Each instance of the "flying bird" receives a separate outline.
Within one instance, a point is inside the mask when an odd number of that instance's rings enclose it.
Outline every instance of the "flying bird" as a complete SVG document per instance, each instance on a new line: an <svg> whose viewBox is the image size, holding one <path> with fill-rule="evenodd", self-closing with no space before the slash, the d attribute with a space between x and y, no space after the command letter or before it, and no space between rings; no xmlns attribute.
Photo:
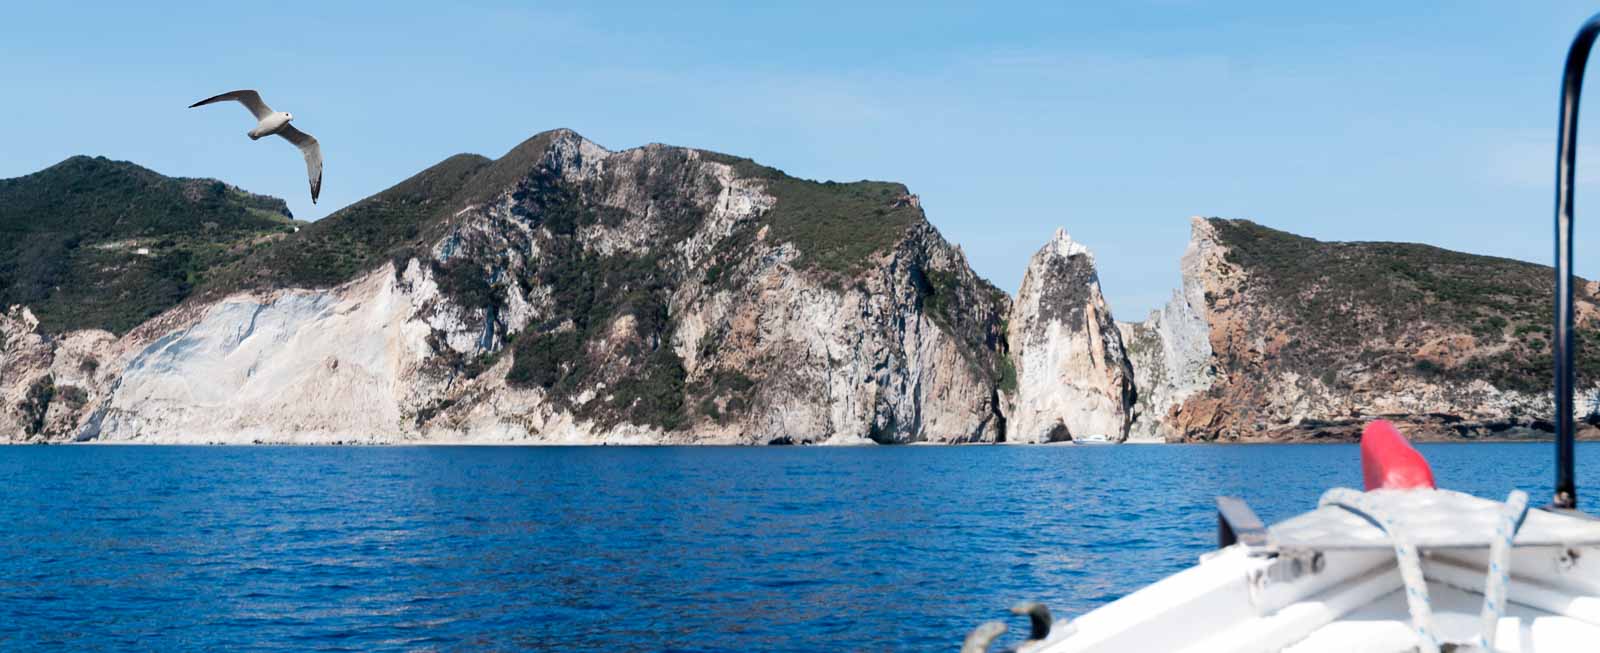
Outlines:
<svg viewBox="0 0 1600 653"><path fill-rule="evenodd" d="M296 146L303 154L306 164L312 200L315 205L320 192L322 177L322 158L318 141L310 135L297 129L289 123L295 118L291 113L274 111L263 102L258 92L254 90L237 90L211 97L192 104L189 108L194 108L213 103L232 100L238 102L248 109L258 122L257 126L246 134L254 141L269 135L278 135Z"/></svg>

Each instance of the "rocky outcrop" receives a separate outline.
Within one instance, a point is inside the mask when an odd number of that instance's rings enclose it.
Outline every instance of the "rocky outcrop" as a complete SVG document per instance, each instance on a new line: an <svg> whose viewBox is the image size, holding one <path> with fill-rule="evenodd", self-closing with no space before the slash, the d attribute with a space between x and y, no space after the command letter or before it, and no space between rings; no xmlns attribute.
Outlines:
<svg viewBox="0 0 1600 653"><path fill-rule="evenodd" d="M742 161L657 145L613 154L570 136L553 141L546 178L533 178L525 187L577 188L572 206L599 219L581 220L567 234L550 224L549 193L515 193L467 212L437 250L440 259L481 266L484 273L526 277L527 287L510 285L484 309L501 323L487 330L515 334L512 358L447 391L421 428L433 437L470 437L476 433L526 433L566 442L623 435L662 442L764 443L781 438L813 442L993 441L1001 436L994 389L1005 297L974 276L961 254L934 231L903 186L837 188L789 179ZM904 221L884 246L830 267L836 234L796 232L783 212L824 192L843 192L890 223ZM604 279L575 298L565 280L573 274ZM519 261L516 252L539 253Z"/></svg>
<svg viewBox="0 0 1600 653"><path fill-rule="evenodd" d="M120 337L104 332L45 333L19 306L1 324L0 438L172 442L314 442L473 441L685 443L996 441L1005 433L997 387L1003 372L1005 296L972 273L963 255L928 224L915 197L895 183L809 183L735 157L658 144L614 153L565 130L540 134L496 161L461 156L282 240L262 254L210 275L236 285L217 285ZM377 263L328 285L281 285L280 280L322 280L351 261ZM342 242L362 245L323 263L299 254ZM90 354L99 362L93 375L68 370Z"/></svg>
<svg viewBox="0 0 1600 653"><path fill-rule="evenodd" d="M1163 308L1154 311L1142 323L1118 323L1134 374L1134 384L1138 391L1130 437L1138 439L1165 439L1182 437L1171 416L1191 396L1210 387L1216 374L1212 353L1207 309L1207 271L1216 265L1222 254L1205 221L1195 221L1195 233L1180 261L1182 286Z"/></svg>
<svg viewBox="0 0 1600 653"><path fill-rule="evenodd" d="M1193 441L1346 439L1372 418L1389 418L1420 439L1511 437L1550 429L1548 267L1409 244L1320 242L1237 220L1194 218L1180 291L1142 323L1115 323L1088 251L1061 231L1031 259L1016 302L980 278L925 219L919 200L898 183L811 183L737 157L661 144L611 152L565 129L537 135L496 160L461 154L311 225L292 224L279 203L211 180L171 180L134 165L79 157L32 176L0 182L0 221L30 235L0 252L0 393L0 441L288 442L773 443L1048 442L1095 436ZM1600 285L1584 281L1576 294L1579 343L1600 343ZM1600 413L1600 356L1584 352L1579 367L1580 413Z"/></svg>
<svg viewBox="0 0 1600 653"><path fill-rule="evenodd" d="M84 330L53 337L39 333L39 321L28 308L17 306L0 315L0 441L43 441L71 433L90 407L103 399L107 379L113 376L104 366L117 356L115 337L107 331Z"/></svg>
<svg viewBox="0 0 1600 653"><path fill-rule="evenodd" d="M1183 291L1145 323L1123 326L1141 393L1134 431L1177 440L1293 440L1355 437L1364 421L1380 417L1400 422L1410 436L1425 439L1500 437L1550 429L1549 360L1549 267L1401 243L1326 243L1273 230L1241 220L1194 218L1190 246L1183 259ZM1579 339L1598 338L1595 285L1586 283L1578 291ZM1600 363L1591 353L1580 361L1580 385L1593 397Z"/></svg>
<svg viewBox="0 0 1600 653"><path fill-rule="evenodd" d="M1021 442L1052 442L1093 435L1117 441L1127 438L1134 415L1135 389L1133 372L1124 349L1122 336L1101 291L1092 253L1059 229L1050 242L1032 256L1009 320L1009 342L1018 380L1008 416L1009 440Z"/></svg>

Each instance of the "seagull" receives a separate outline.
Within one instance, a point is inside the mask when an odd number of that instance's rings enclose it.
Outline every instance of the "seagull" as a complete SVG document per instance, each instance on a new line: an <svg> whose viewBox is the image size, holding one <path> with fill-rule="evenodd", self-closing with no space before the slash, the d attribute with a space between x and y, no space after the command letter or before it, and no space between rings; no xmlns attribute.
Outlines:
<svg viewBox="0 0 1600 653"><path fill-rule="evenodd" d="M306 164L312 200L315 205L320 192L322 177L322 158L318 141L310 135L289 124L294 118L291 113L274 111L263 102L258 92L254 90L236 90L211 97L192 104L189 109L229 100L238 102L248 109L257 120L259 124L247 134L252 141L271 135L278 135L295 145L303 154Z"/></svg>

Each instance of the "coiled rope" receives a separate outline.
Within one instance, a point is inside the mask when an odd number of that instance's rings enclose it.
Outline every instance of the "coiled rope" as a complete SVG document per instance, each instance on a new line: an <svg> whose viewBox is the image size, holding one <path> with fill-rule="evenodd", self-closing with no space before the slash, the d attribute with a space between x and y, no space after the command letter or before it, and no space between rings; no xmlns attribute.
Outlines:
<svg viewBox="0 0 1600 653"><path fill-rule="evenodd" d="M1431 602L1420 560L1420 553L1397 519L1369 495L1352 489L1336 488L1326 491L1319 501L1319 506L1337 505L1367 519L1387 533L1393 546L1404 586L1413 628L1418 635L1420 653L1439 653L1440 643L1431 608ZM1527 494L1514 489L1501 507L1494 538L1491 542L1483 608L1480 615L1481 627L1475 645L1490 651L1499 620L1504 610L1513 540L1526 514Z"/></svg>

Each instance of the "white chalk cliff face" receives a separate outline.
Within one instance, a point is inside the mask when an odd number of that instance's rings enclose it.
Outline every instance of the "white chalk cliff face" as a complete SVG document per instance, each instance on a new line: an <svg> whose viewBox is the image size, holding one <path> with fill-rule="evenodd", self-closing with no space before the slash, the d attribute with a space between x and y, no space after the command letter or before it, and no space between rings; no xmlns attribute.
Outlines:
<svg viewBox="0 0 1600 653"><path fill-rule="evenodd" d="M1004 426L996 388L1005 341L1000 329L1010 299L972 273L962 254L926 222L916 198L894 184L825 185L797 180L733 157L656 145L613 153L565 130L541 134L471 177L471 202L439 207L448 218L423 231L426 243L333 287L244 288L213 299L186 303L119 337L100 330L44 335L25 307L12 307L0 321L0 441L343 442L464 441L571 443L965 442L999 440ZM884 229L865 233L801 205L819 195L835 212L857 207ZM843 237L815 229L841 223Z"/></svg>
<svg viewBox="0 0 1600 653"><path fill-rule="evenodd" d="M371 275L336 291L284 290L264 294L235 296L200 308L197 321L166 333L130 355L107 400L89 415L76 437L80 439L122 439L171 442L200 441L372 441L404 433L406 407L415 399L417 370L429 356L427 323L418 318L419 308L428 305L428 293L404 293L391 275Z"/></svg>
<svg viewBox="0 0 1600 653"><path fill-rule="evenodd" d="M1120 442L1128 436L1135 396L1134 375L1124 351L1122 337L1101 292L1092 254L1059 229L1051 241L1032 256L1009 320L1009 341L1018 381L1008 414L1008 440L1019 442L1060 441L1094 435Z"/></svg>
<svg viewBox="0 0 1600 653"><path fill-rule="evenodd" d="M1176 291L1164 307L1151 313L1143 323L1118 323L1133 370L1138 394L1130 436L1137 439L1177 439L1181 434L1172 424L1169 415L1189 397L1210 387L1216 374L1211 349L1206 297L1206 271L1221 260L1222 253L1214 238L1209 236L1210 226L1201 218L1192 222L1196 235L1192 237L1180 261L1183 289Z"/></svg>

